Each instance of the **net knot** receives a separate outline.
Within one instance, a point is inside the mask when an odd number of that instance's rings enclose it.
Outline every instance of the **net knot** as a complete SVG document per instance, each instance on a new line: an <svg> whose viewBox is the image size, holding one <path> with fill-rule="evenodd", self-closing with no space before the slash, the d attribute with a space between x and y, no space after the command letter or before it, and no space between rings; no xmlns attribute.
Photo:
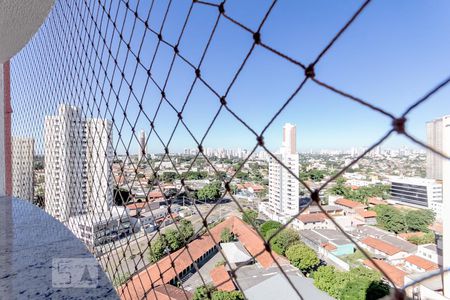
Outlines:
<svg viewBox="0 0 450 300"><path fill-rule="evenodd" d="M261 36L259 32L255 32L253 35L254 43L256 44L260 44L261 42Z"/></svg>
<svg viewBox="0 0 450 300"><path fill-rule="evenodd" d="M405 128L406 118L404 117L400 117L402 118L397 118L392 121L393 128L397 133L401 134L405 133Z"/></svg>
<svg viewBox="0 0 450 300"><path fill-rule="evenodd" d="M200 145L198 147L199 152L202 153L203 153L203 147L204 146Z"/></svg>
<svg viewBox="0 0 450 300"><path fill-rule="evenodd" d="M225 96L222 96L220 99L220 103L223 105L227 105L227 102Z"/></svg>
<svg viewBox="0 0 450 300"><path fill-rule="evenodd" d="M224 3L223 1L218 7L220 13L223 14L225 12Z"/></svg>
<svg viewBox="0 0 450 300"><path fill-rule="evenodd" d="M319 190L315 189L311 194L310 196L312 200L313 201L317 203L321 202L320 201L319 192Z"/></svg>
<svg viewBox="0 0 450 300"><path fill-rule="evenodd" d="M305 76L309 78L314 78L315 76L315 71L314 66L315 65L311 64L305 69Z"/></svg>
<svg viewBox="0 0 450 300"><path fill-rule="evenodd" d="M260 146L264 146L264 137L262 136L258 136L257 139L258 145Z"/></svg>
<svg viewBox="0 0 450 300"><path fill-rule="evenodd" d="M201 75L200 69L196 69L195 71L195 75L198 77L202 76Z"/></svg>

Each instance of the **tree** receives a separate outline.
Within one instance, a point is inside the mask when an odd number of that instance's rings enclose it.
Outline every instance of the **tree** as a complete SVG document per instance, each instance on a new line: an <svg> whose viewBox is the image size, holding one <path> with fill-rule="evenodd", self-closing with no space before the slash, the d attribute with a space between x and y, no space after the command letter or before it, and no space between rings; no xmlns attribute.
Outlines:
<svg viewBox="0 0 450 300"><path fill-rule="evenodd" d="M170 229L165 232L164 235L167 241L167 243L171 251L175 251L179 249L183 244L181 236L179 232L175 229Z"/></svg>
<svg viewBox="0 0 450 300"><path fill-rule="evenodd" d="M405 217L406 222L409 231L415 231L428 232L428 226L433 223L435 218L435 214L430 210L410 210L406 212Z"/></svg>
<svg viewBox="0 0 450 300"><path fill-rule="evenodd" d="M335 267L331 266L320 266L312 275L314 281L314 285L321 290L327 292L331 296L335 298L339 297L341 292L339 287L337 286L337 282L340 281L337 277L340 272L336 271Z"/></svg>
<svg viewBox="0 0 450 300"><path fill-rule="evenodd" d="M242 220L248 224L255 224L256 220L258 216L258 213L255 211L250 209L246 209L245 211L244 209L242 216Z"/></svg>
<svg viewBox="0 0 450 300"><path fill-rule="evenodd" d="M243 294L239 291L219 291L214 287L211 285L206 285L208 286L203 286L197 287L194 293L192 300L243 300L245 299Z"/></svg>
<svg viewBox="0 0 450 300"><path fill-rule="evenodd" d="M298 243L291 246L287 249L285 253L291 264L300 269L304 273L308 273L320 264L320 260L317 256L314 250L302 243Z"/></svg>
<svg viewBox="0 0 450 300"><path fill-rule="evenodd" d="M284 229L274 236L273 236L275 233L277 229L273 229L271 230L267 233L268 237L269 240L270 238L270 244L273 251L280 255L284 255L286 250L291 246L300 242L299 233L295 230L287 228L288 229Z"/></svg>
<svg viewBox="0 0 450 300"><path fill-rule="evenodd" d="M157 238L154 243L150 245L149 250L149 260L152 264L153 263L159 260L164 256L165 256L168 249L170 251L168 244L168 242L164 234L162 234Z"/></svg>
<svg viewBox="0 0 450 300"><path fill-rule="evenodd" d="M273 229L277 229L281 228L282 224L279 222L271 220L265 222L261 225L260 230L261 234L266 238L267 238L267 233L268 231Z"/></svg>
<svg viewBox="0 0 450 300"><path fill-rule="evenodd" d="M243 300L245 299L243 293L239 291L214 291L212 295L212 300Z"/></svg>
<svg viewBox="0 0 450 300"><path fill-rule="evenodd" d="M433 232L429 232L421 236L413 236L407 239L410 242L416 245L419 245L433 243L435 242L435 235Z"/></svg>
<svg viewBox="0 0 450 300"><path fill-rule="evenodd" d="M229 228L224 228L221 233L221 241L224 242L230 242L234 240L234 236L232 232L231 232Z"/></svg>
<svg viewBox="0 0 450 300"><path fill-rule="evenodd" d="M114 277L113 282L114 287L118 287L126 283L131 276L132 275L128 272L123 273L125 274L118 274Z"/></svg>
<svg viewBox="0 0 450 300"><path fill-rule="evenodd" d="M125 189L115 187L113 192L114 194L114 201L115 205L121 206L124 205L128 204L128 203L131 199L131 195L129 191Z"/></svg>
<svg viewBox="0 0 450 300"><path fill-rule="evenodd" d="M203 286L197 287L193 295L192 300L208 300L212 299L212 295L215 290L215 289L213 286L209 285L205 286L204 284Z"/></svg>
<svg viewBox="0 0 450 300"><path fill-rule="evenodd" d="M387 230L397 233L404 232L407 230L407 226L405 217L401 211L391 206L385 205L377 205L374 209L377 214L377 221L378 225Z"/></svg>
<svg viewBox="0 0 450 300"><path fill-rule="evenodd" d="M170 172L165 172L160 176L160 180L164 182L172 182L176 179L179 179L178 173L169 171Z"/></svg>
<svg viewBox="0 0 450 300"><path fill-rule="evenodd" d="M191 221L183 219L183 220L180 221L178 226L181 236L180 236L183 243L186 241L188 241L194 234L194 229L192 224Z"/></svg>
<svg viewBox="0 0 450 300"><path fill-rule="evenodd" d="M220 182L216 181L205 186L197 192L197 198L200 200L207 200L220 198L221 194L220 192L221 184Z"/></svg>

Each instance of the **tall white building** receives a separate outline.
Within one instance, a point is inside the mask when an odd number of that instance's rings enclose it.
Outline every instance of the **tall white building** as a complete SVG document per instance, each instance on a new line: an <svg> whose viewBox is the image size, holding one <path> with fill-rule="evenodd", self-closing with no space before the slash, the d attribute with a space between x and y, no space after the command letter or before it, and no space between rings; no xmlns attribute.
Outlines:
<svg viewBox="0 0 450 300"><path fill-rule="evenodd" d="M450 114L441 118L426 123L427 137L427 145L437 150L443 152L444 139L450 139L450 136L445 137L444 130L446 124L448 125L450 118ZM427 151L427 166L426 173L428 178L443 180L443 166L444 158L430 151Z"/></svg>
<svg viewBox="0 0 450 300"><path fill-rule="evenodd" d="M140 131L139 140L139 161L142 161L144 157L145 160L146 152L146 142L145 131L143 130Z"/></svg>
<svg viewBox="0 0 450 300"><path fill-rule="evenodd" d="M112 152L111 125L109 121L96 119L84 120L81 111L78 107L63 104L59 107L57 116L46 116L44 132L45 148L45 207L50 214L62 222L68 222L70 217L91 212L100 213L112 204L112 178L111 169L113 157Z"/></svg>
<svg viewBox="0 0 450 300"><path fill-rule="evenodd" d="M264 204L260 210L272 219L282 222L288 221L290 217L299 213L299 182L294 176L275 159L271 156L269 163L269 202ZM275 154L278 160L290 170L293 174L298 175L299 171L299 160L296 143L296 126L288 123L283 126L283 137L282 146L279 153Z"/></svg>
<svg viewBox="0 0 450 300"><path fill-rule="evenodd" d="M86 197L87 211L96 214L102 214L110 210L113 203L113 177L111 169L114 157L112 141L112 125L110 121L102 119L88 119L85 126L86 140Z"/></svg>
<svg viewBox="0 0 450 300"><path fill-rule="evenodd" d="M13 196L32 201L34 197L34 189L33 182L34 176L33 172L34 156L34 138L16 137L12 137L12 192Z"/></svg>

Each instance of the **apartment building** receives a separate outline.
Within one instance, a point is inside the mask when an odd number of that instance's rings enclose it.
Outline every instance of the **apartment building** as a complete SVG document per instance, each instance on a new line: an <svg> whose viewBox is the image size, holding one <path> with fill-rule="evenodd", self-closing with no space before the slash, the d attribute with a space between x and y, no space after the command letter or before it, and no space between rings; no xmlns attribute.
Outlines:
<svg viewBox="0 0 450 300"><path fill-rule="evenodd" d="M283 126L283 140L281 150L276 155L277 159L285 166L289 169L289 171L284 167L275 159L271 156L269 163L269 202L263 204L260 210L274 220L285 222L292 216L298 214L299 210L299 182L291 173L297 175L299 172L299 159L297 151L296 132L296 126L288 123Z"/></svg>
<svg viewBox="0 0 450 300"><path fill-rule="evenodd" d="M32 201L34 197L34 188L33 184L34 180L33 168L34 162L34 138L16 137L12 137L12 192L13 196Z"/></svg>
<svg viewBox="0 0 450 300"><path fill-rule="evenodd" d="M111 124L108 120L94 119L84 120L80 108L62 103L58 109L58 114L54 116L46 116L44 127L45 166L45 205L47 212L62 222L67 222L70 217L86 213L93 214L106 214L113 201L111 165L113 160Z"/></svg>

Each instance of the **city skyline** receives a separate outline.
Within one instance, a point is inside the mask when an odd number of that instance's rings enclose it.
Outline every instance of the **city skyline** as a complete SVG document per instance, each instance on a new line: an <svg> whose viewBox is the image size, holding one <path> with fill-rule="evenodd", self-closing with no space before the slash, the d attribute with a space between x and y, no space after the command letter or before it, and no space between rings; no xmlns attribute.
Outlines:
<svg viewBox="0 0 450 300"><path fill-rule="evenodd" d="M450 63L446 58L450 50L449 34L445 28L450 28L450 21L444 13L450 9L450 3L443 1L436 1L432 4L415 2L405 7L398 3L381 2L371 5L327 55L316 67L317 76L322 80L398 116L409 106L446 78ZM368 147L391 128L391 119L307 81L304 88L291 102L264 134L266 146L271 150L278 147L277 129L287 122L296 123L302 134L301 152L306 149ZM293 1L279 4L261 32L262 39L272 46L286 52L305 64L312 60L336 31L357 8L359 3L349 2L344 4L326 3L327 10L321 3ZM303 71L286 64L263 49L256 49L227 98L229 107L259 134L303 78ZM18 112L22 101L33 98L36 103L52 99L47 109L56 109L59 103L66 102L80 106L87 118L114 119L117 126L113 128L114 136L118 136L117 128L121 128L123 142L115 139L115 149L122 154L127 149L134 153L138 150L139 130L151 131L150 125L162 94L152 85L143 93L146 75L139 69L132 85L137 98L131 98L126 113L127 122L119 107L112 116L103 103L110 100L98 92L86 98L80 91L73 91L75 97L70 99L64 91L48 89L45 83L40 86L51 94L29 91L19 95L14 94L13 111ZM232 26L221 22L218 30L217 37L213 39L202 68L202 78L222 93L250 44L249 37ZM199 141L202 137L220 106L220 100L203 85L197 83L183 112L183 120ZM251 149L256 143L256 137L226 111L222 111L203 144L204 147L243 147ZM422 124L450 112L442 110L450 96L450 89L444 88L410 114L406 125L411 134L426 142L426 131ZM180 51L190 60L197 61L207 35L207 28L216 18L208 10L198 10L185 36L180 42ZM187 95L189 86L195 75L177 58L166 88L166 96L179 111ZM178 115L164 100L154 121L158 135L167 143L178 120ZM42 137L38 128L43 128L42 117L52 111L42 111L38 105L35 110L29 111L30 117L38 121L33 127L25 122L13 124L13 134L18 135L27 132L35 136L37 153L43 153ZM257 6L254 1L245 1L238 10L231 4L227 5L227 11L247 21L250 27L256 26L257 20L243 13L250 10L256 15L267 8L269 2L263 1ZM174 152L197 146L185 128L180 124L168 149ZM155 81L161 85L173 50L167 47L160 48L154 67ZM414 146L405 137L393 135L381 146L388 147ZM14 74L22 67L20 58L27 54L22 52L13 59L12 69L13 85L28 84ZM114 79L112 98L116 94L123 108L129 97L127 89L119 89ZM153 132L147 145L149 153L162 152L164 148ZM33 78L48 78L42 82L57 83L61 80L57 74L39 74L36 69ZM172 40L180 28L169 22L164 31L165 38ZM85 105L93 100L95 96L101 103L98 111ZM169 20L183 19L182 11L174 10ZM311 11L310 17L296 18L296 11ZM155 47L156 41L146 37L147 48ZM127 19L124 31L128 35L131 25ZM128 81L132 74L124 67L124 74ZM145 51L141 59L146 62L151 58ZM135 134L131 141L132 125L136 119ZM28 51L36 50L37 45L30 43ZM382 13L385 21L380 24L377 18ZM138 111L140 101L146 116ZM118 56L118 65L123 66L123 58ZM276 34L281 28L285 31L283 35ZM141 8L144 12L148 5L143 3ZM293 30L296 28L308 28L308 30ZM76 60L74 64L81 68Z"/></svg>

